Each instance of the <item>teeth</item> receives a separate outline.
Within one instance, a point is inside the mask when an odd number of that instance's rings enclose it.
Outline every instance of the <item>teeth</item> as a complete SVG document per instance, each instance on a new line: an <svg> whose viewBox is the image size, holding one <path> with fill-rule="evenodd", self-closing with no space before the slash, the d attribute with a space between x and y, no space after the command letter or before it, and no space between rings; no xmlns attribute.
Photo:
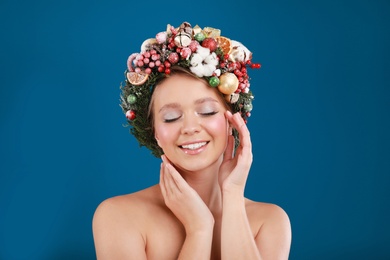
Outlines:
<svg viewBox="0 0 390 260"><path fill-rule="evenodd" d="M186 145L182 145L182 148L193 150L197 149L205 145L207 143L205 142L202 142L198 143L190 144Z"/></svg>

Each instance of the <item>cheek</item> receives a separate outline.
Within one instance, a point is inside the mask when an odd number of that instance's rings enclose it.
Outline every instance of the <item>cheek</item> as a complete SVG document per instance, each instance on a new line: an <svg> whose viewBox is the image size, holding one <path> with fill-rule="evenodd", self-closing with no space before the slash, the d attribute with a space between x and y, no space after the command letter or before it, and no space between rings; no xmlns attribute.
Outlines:
<svg viewBox="0 0 390 260"><path fill-rule="evenodd" d="M222 136L222 134L226 135L228 131L228 126L227 119L222 115L215 118L210 119L207 123L208 129L214 133Z"/></svg>
<svg viewBox="0 0 390 260"><path fill-rule="evenodd" d="M155 137L160 147L163 147L166 143L171 142L174 138L175 129L169 124L157 124L159 123L155 124L155 130L154 128L155 133Z"/></svg>

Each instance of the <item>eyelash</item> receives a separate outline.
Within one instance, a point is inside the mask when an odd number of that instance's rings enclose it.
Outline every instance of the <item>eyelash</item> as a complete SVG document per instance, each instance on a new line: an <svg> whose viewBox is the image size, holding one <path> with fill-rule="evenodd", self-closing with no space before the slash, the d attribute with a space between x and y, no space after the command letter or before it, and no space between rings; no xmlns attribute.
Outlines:
<svg viewBox="0 0 390 260"><path fill-rule="evenodd" d="M201 115L208 116L214 115L218 113L218 111L211 111L213 112L201 113L200 112Z"/></svg>
<svg viewBox="0 0 390 260"><path fill-rule="evenodd" d="M203 113L199 113L200 115L205 116L210 116L214 115L218 113L218 111L213 111L211 112ZM168 119L164 119L164 123L171 123L179 119L181 117L177 117L177 118Z"/></svg>
<svg viewBox="0 0 390 260"><path fill-rule="evenodd" d="M168 119L164 119L164 123L170 123L175 121L179 119L181 117L176 117L178 118Z"/></svg>

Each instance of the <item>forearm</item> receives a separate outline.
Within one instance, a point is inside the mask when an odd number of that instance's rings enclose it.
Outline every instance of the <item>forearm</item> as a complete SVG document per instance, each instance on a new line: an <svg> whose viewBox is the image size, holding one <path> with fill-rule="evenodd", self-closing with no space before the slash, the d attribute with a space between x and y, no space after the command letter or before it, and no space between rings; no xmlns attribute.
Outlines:
<svg viewBox="0 0 390 260"><path fill-rule="evenodd" d="M223 197L223 211L222 220L221 243L222 259L261 259L260 253L257 247L250 227L245 208L245 200L243 194L239 192L224 192Z"/></svg>
<svg viewBox="0 0 390 260"><path fill-rule="evenodd" d="M178 259L188 260L189 259L199 260L206 259L210 259L213 233L213 226L209 230L192 232L193 233L189 233L188 232L180 253Z"/></svg>

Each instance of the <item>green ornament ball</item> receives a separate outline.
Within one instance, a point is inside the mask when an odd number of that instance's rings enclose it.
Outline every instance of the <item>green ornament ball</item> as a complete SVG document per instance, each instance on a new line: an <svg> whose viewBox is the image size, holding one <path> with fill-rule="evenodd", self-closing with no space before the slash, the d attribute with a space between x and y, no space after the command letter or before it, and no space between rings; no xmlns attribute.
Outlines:
<svg viewBox="0 0 390 260"><path fill-rule="evenodd" d="M199 33L197 33L194 37L196 41L201 42L207 37L201 32Z"/></svg>
<svg viewBox="0 0 390 260"><path fill-rule="evenodd" d="M253 108L253 105L251 103L248 103L244 104L244 109L246 112L250 112Z"/></svg>
<svg viewBox="0 0 390 260"><path fill-rule="evenodd" d="M136 97L135 95L130 94L127 98L127 102L132 105L133 104L135 103L137 98Z"/></svg>
<svg viewBox="0 0 390 260"><path fill-rule="evenodd" d="M212 77L209 79L209 83L211 87L216 87L218 86L220 82L219 78L214 76L215 77Z"/></svg>

